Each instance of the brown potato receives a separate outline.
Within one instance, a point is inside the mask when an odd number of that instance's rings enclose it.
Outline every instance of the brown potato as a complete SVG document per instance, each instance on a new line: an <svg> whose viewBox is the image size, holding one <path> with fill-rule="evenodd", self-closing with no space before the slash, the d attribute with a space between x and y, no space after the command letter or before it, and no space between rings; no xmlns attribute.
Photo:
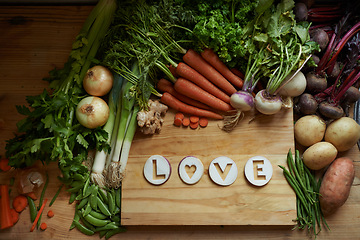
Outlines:
<svg viewBox="0 0 360 240"><path fill-rule="evenodd" d="M326 129L326 124L323 119L322 119L316 115L307 115L302 117L295 123L294 130L295 138L297 142L306 147L310 146L316 143L321 141L323 139Z"/></svg>
<svg viewBox="0 0 360 240"><path fill-rule="evenodd" d="M338 151L337 150L333 144L326 142L318 142L306 149L304 153L303 154L303 161L305 165L309 168L313 170L319 170L327 166L333 161L336 159Z"/></svg>
<svg viewBox="0 0 360 240"><path fill-rule="evenodd" d="M332 214L345 203L348 198L350 191L355 175L354 165L352 159L345 157L341 157L334 160L327 170L323 178L319 192L320 194L320 204L324 217Z"/></svg>

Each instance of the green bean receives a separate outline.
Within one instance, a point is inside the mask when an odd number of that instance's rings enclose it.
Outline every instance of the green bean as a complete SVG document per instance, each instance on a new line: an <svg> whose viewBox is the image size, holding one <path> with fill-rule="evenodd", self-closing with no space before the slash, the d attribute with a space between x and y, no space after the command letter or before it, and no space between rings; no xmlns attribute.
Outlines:
<svg viewBox="0 0 360 240"><path fill-rule="evenodd" d="M80 222L74 221L73 222L74 226L81 232L86 235L90 235L88 236L94 235L95 232L81 224Z"/></svg>
<svg viewBox="0 0 360 240"><path fill-rule="evenodd" d="M49 181L49 177L47 173L46 174L46 180L40 196L39 202L38 209L39 210L43 203L45 192L47 188Z"/></svg>
<svg viewBox="0 0 360 240"><path fill-rule="evenodd" d="M69 199L69 203L72 204L74 202L77 195L77 193L76 192L72 192Z"/></svg>
<svg viewBox="0 0 360 240"><path fill-rule="evenodd" d="M84 219L94 226L98 227L102 227L109 223L111 221L106 219L105 220L103 219L99 219L95 217L90 214L88 214L84 216Z"/></svg>
<svg viewBox="0 0 360 240"><path fill-rule="evenodd" d="M98 204L97 204L99 208L99 209L103 214L107 216L111 216L111 213L108 208L100 198L98 196Z"/></svg>
<svg viewBox="0 0 360 240"><path fill-rule="evenodd" d="M99 219L106 219L109 217L99 212L92 210L89 214Z"/></svg>
<svg viewBox="0 0 360 240"><path fill-rule="evenodd" d="M57 198L60 193L62 188L64 185L63 183L58 189L51 201L50 200L49 207L51 207Z"/></svg>
<svg viewBox="0 0 360 240"><path fill-rule="evenodd" d="M107 240L108 239L116 234L123 232L127 231L126 230L125 228L121 227L118 228L113 230L109 230L105 235L105 239Z"/></svg>
<svg viewBox="0 0 360 240"><path fill-rule="evenodd" d="M14 177L10 178L10 180L9 185L12 186L14 185L15 181L15 177Z"/></svg>
<svg viewBox="0 0 360 240"><path fill-rule="evenodd" d="M37 209L33 199L28 196L27 197L30 212L30 216L31 222L34 222L37 214Z"/></svg>

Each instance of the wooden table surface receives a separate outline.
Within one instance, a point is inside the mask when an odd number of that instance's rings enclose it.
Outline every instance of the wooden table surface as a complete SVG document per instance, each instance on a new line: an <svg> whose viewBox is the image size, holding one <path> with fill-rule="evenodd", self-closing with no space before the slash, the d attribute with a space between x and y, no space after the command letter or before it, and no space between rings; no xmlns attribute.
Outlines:
<svg viewBox="0 0 360 240"><path fill-rule="evenodd" d="M48 84L40 79L47 76L49 71L56 67L61 68L66 61L73 41L93 6L0 6L0 27L1 31L0 40L0 155L4 156L6 140L13 137L13 134L16 130L16 123L23 117L17 113L15 106L26 104L25 96L39 94ZM150 226L130 226L127 232L116 236L114 239L304 239L308 238L306 231L294 230L290 227L278 226ZM331 232L323 230L317 239L360 239L360 188L359 184L360 172L360 157L359 150L355 147L342 155L350 156L354 161L356 168L356 178L349 197L345 205L339 209L336 213L327 219ZM64 233L60 234L54 228L43 233L29 234L27 230L21 230L21 225L16 228L0 231L0 239L49 239L61 239L66 238L87 239L90 238L82 234ZM0 181L4 181L4 173L0 173ZM99 239L95 235L92 239ZM61 197L69 197L65 195Z"/></svg>

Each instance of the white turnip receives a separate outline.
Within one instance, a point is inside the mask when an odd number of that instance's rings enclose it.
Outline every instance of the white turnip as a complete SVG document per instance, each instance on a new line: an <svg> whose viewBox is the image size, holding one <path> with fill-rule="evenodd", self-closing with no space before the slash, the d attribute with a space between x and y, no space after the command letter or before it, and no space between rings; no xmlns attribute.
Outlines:
<svg viewBox="0 0 360 240"><path fill-rule="evenodd" d="M277 95L271 96L268 94L266 90L262 90L258 92L255 97L255 106L258 111L266 115L271 115L276 113L280 111L282 106L282 102L281 97Z"/></svg>
<svg viewBox="0 0 360 240"><path fill-rule="evenodd" d="M282 96L287 96L294 97L299 96L305 91L307 83L305 75L300 71L298 71L294 76L294 72L290 73L284 80L284 84L279 88L278 94Z"/></svg>

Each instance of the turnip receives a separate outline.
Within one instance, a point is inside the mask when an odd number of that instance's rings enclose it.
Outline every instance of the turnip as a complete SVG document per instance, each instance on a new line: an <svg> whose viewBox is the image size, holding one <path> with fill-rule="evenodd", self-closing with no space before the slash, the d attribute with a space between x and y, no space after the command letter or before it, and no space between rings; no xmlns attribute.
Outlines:
<svg viewBox="0 0 360 240"><path fill-rule="evenodd" d="M108 106L106 102L102 99L98 97L90 96L81 100L78 105L76 111L76 117L80 124L90 129L93 129L102 126L107 122L109 115L110 111Z"/></svg>
<svg viewBox="0 0 360 240"><path fill-rule="evenodd" d="M282 106L282 101L280 96L276 95L271 96L265 91L267 90L262 90L258 92L255 97L255 106L258 111L262 113L267 115L271 115L276 113L280 111Z"/></svg>
<svg viewBox="0 0 360 240"><path fill-rule="evenodd" d="M325 135L325 141L332 143L337 149L339 151L346 151L352 148L360 138L360 128L359 124L357 124L355 120L349 117L343 117L341 118L336 120L329 124L329 125L326 130Z"/></svg>
<svg viewBox="0 0 360 240"><path fill-rule="evenodd" d="M285 96L295 97L300 95L305 91L307 83L305 76L301 71L296 72L298 73L293 73L293 72L287 76L284 80L284 84L279 88L278 94Z"/></svg>

